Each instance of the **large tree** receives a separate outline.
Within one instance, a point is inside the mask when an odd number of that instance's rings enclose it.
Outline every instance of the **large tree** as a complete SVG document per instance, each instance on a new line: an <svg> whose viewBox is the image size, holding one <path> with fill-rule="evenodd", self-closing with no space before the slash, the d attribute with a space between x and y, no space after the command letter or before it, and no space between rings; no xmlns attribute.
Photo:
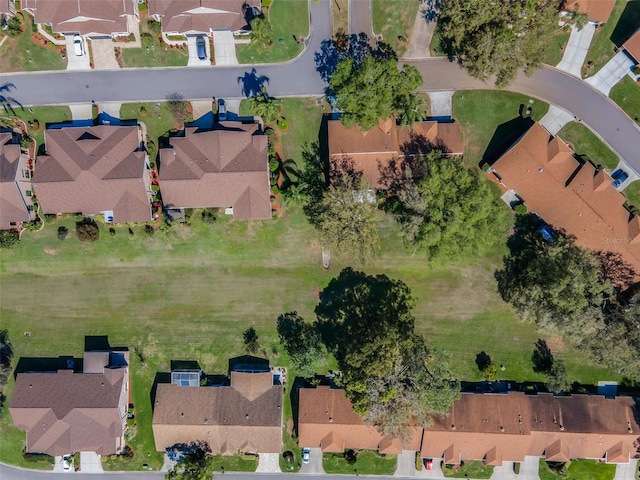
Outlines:
<svg viewBox="0 0 640 480"><path fill-rule="evenodd" d="M263 14L256 17L250 21L251 30L250 39L251 45L256 45L257 51L261 52L273 45L273 30L268 18L266 18Z"/></svg>
<svg viewBox="0 0 640 480"><path fill-rule="evenodd" d="M298 374L305 378L311 378L316 373L317 367L324 365L326 358L325 351L322 345L320 335L316 329L312 324L308 323L294 311L280 315L277 320L277 329L280 340Z"/></svg>
<svg viewBox="0 0 640 480"><path fill-rule="evenodd" d="M347 126L360 125L365 131L378 124L379 119L385 119L403 110L408 102L407 97L413 95L413 91L422 83L422 78L416 67L405 65L398 70L398 60L392 56L382 56L366 55L359 63L354 57L346 57L340 60L328 86L336 95L336 105L342 112L342 121Z"/></svg>
<svg viewBox="0 0 640 480"><path fill-rule="evenodd" d="M559 232L555 232L550 242L539 232L539 220L531 215L518 216L515 234L510 241L510 254L504 259L504 268L496 274L499 290L504 299L514 305L524 319L536 321L539 325L582 338L586 335L593 334L602 320L602 306L613 290L609 281L602 281L600 275L600 266L597 257L589 251L579 248L572 239Z"/></svg>
<svg viewBox="0 0 640 480"><path fill-rule="evenodd" d="M430 259L448 262L465 255L476 255L497 242L505 234L508 227L508 218L504 207L500 205L487 180L480 178L477 170L466 168L458 158L443 158L440 151L434 150L414 161L413 168L407 167L400 189L390 203L392 210L401 224L405 240L415 248L425 250Z"/></svg>
<svg viewBox="0 0 640 480"><path fill-rule="evenodd" d="M504 86L512 82L519 68L524 68L526 73L530 73L542 63L545 49L557 28L560 1L554 0L510 0L498 1L476 0L443 0L438 21L438 26L444 48L451 55L459 56L463 65L473 77L486 80L495 74L497 86Z"/></svg>
<svg viewBox="0 0 640 480"><path fill-rule="evenodd" d="M268 123L274 121L280 113L281 109L281 104L280 100L270 96L267 92L266 88L263 86L260 92L248 98L248 103L254 114L263 118L264 122Z"/></svg>
<svg viewBox="0 0 640 480"><path fill-rule="evenodd" d="M360 176L343 173L333 179L331 186L324 192L318 214L317 225L323 245L327 246L333 254L340 257L352 259L362 264L368 263L375 257L379 242L378 227L382 214L376 205L375 194L366 181Z"/></svg>
<svg viewBox="0 0 640 480"><path fill-rule="evenodd" d="M183 458L171 469L165 475L165 480L212 480L213 474L215 468L214 459L210 454L211 450L209 446L206 442L193 442L189 445L185 445L186 451Z"/></svg>
<svg viewBox="0 0 640 480"><path fill-rule="evenodd" d="M446 412L458 395L459 385L451 380L447 357L432 350L414 330L414 319L411 313L413 298L407 285L398 280L392 280L384 275L372 276L347 268L322 291L316 311L318 319L317 325L328 348L334 353L343 375L342 379L347 397L353 402L354 410L383 433L402 437L406 432L407 426L414 417L419 423L426 422L432 412Z"/></svg>

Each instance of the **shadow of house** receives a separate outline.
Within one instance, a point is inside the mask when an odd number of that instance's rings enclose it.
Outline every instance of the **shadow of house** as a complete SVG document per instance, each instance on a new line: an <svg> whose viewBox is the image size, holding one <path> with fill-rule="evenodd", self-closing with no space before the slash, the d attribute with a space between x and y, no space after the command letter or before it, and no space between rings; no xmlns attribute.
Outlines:
<svg viewBox="0 0 640 480"><path fill-rule="evenodd" d="M520 139L530 128L535 122L529 117L524 118L519 116L498 126L495 131L482 157L481 163L488 162L490 163L496 160Z"/></svg>
<svg viewBox="0 0 640 480"><path fill-rule="evenodd" d="M35 372L56 372L60 370L73 370L74 373L79 373L83 371L83 359L70 356L60 356L58 357L21 357L15 367L13 376L15 380L20 373Z"/></svg>
<svg viewBox="0 0 640 480"><path fill-rule="evenodd" d="M243 355L229 359L229 372L235 371L240 372L265 372L270 371L270 365L268 359L257 357L250 355Z"/></svg>
<svg viewBox="0 0 640 480"><path fill-rule="evenodd" d="M152 407L152 411L155 408L156 402L155 403L158 386L160 384L171 384L171 372L159 372L156 373L150 394L150 398Z"/></svg>
<svg viewBox="0 0 640 480"><path fill-rule="evenodd" d="M629 1L626 6L609 39L618 47L622 46L640 27L640 2L636 1Z"/></svg>
<svg viewBox="0 0 640 480"><path fill-rule="evenodd" d="M180 370L202 371L197 361L189 360L170 360L171 371Z"/></svg>

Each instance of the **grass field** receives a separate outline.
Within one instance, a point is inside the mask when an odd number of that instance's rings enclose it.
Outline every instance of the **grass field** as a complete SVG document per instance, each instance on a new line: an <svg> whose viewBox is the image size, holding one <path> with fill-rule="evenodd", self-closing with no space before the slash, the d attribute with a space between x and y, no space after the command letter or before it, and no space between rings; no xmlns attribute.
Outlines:
<svg viewBox="0 0 640 480"><path fill-rule="evenodd" d="M624 190L623 193L627 198L630 203L639 208L640 208L640 181L634 181L627 186Z"/></svg>
<svg viewBox="0 0 640 480"><path fill-rule="evenodd" d="M390 2L387 0L372 0L372 21L375 34L382 34L384 42L389 43L398 55L402 56L406 51L415 19L420 3L413 0L397 0Z"/></svg>
<svg viewBox="0 0 640 480"><path fill-rule="evenodd" d="M173 129L181 126L176 124L176 121L171 113L167 102L161 102L159 107L154 103L136 103L122 104L120 114L120 119L137 119L146 124L148 137L157 143L157 139Z"/></svg>
<svg viewBox="0 0 640 480"><path fill-rule="evenodd" d="M499 91L457 91L453 97L453 116L462 126L465 142L465 152L464 159L467 164L476 166L482 161L492 161L514 143L531 125L531 120L523 118L519 113L528 106L532 107L532 119L537 121L548 111L548 105L537 100L530 102L531 98L518 94Z"/></svg>
<svg viewBox="0 0 640 480"><path fill-rule="evenodd" d="M356 471L358 475L393 475L396 468L397 459L396 455L381 455L376 452L370 451L360 451L354 464L348 464L344 458L344 454L337 454L325 453L323 456L323 468L327 474L348 474L353 475Z"/></svg>
<svg viewBox="0 0 640 480"><path fill-rule="evenodd" d="M591 460L577 460L571 461L567 470L566 475L560 475L556 474L550 470L545 460L541 458L539 462L539 474L540 480L612 480L615 474L616 466L612 464L604 464Z"/></svg>
<svg viewBox="0 0 640 480"><path fill-rule="evenodd" d="M445 465L442 466L442 470L445 477L452 478L462 478L485 479L490 478L493 473L493 467L484 465L483 462L477 461L464 461L463 465L458 470L454 471L456 467Z"/></svg>
<svg viewBox="0 0 640 480"><path fill-rule="evenodd" d="M335 0L331 2L333 26L333 31L334 35L340 31L347 34L349 33L349 28L348 21L349 13L348 9L349 5L349 0Z"/></svg>
<svg viewBox="0 0 640 480"><path fill-rule="evenodd" d="M640 85L633 81L629 76L625 76L619 83L614 86L610 92L610 98L615 102L640 126Z"/></svg>
<svg viewBox="0 0 640 480"><path fill-rule="evenodd" d="M272 26L274 43L272 47L262 52L252 45L236 45L238 61L242 64L265 63L283 62L295 58L302 50L302 44L298 43L299 38L309 36L309 18L308 5L307 1L285 0L274 0L269 9L268 17Z"/></svg>
<svg viewBox="0 0 640 480"><path fill-rule="evenodd" d="M570 122L559 131L557 135L564 140L573 144L575 152L582 157L583 160L589 160L596 165L600 165L613 170L617 165L619 161L618 157L593 133L583 124L575 122Z"/></svg>
<svg viewBox="0 0 640 480"><path fill-rule="evenodd" d="M51 45L45 46L34 41L32 34L37 31L33 21L33 17L28 14L22 14L24 19L23 24L23 33L14 38L7 38L0 49L0 72L32 71L53 70L62 70L66 68L67 62L63 57L64 53L59 53L56 46Z"/></svg>
<svg viewBox="0 0 640 480"><path fill-rule="evenodd" d="M141 14L140 24L141 44L141 48L122 48L121 63L123 68L144 67L186 66L188 61L188 52L186 46L182 48L169 48L169 46L159 40L160 31L158 22L154 22L148 23L148 18L146 14ZM115 42L114 47L119 46Z"/></svg>
<svg viewBox="0 0 640 480"><path fill-rule="evenodd" d="M562 59L564 53L564 49L569 41L570 33L561 31L555 34L552 39L547 45L544 54L543 63L553 66L557 65Z"/></svg>
<svg viewBox="0 0 640 480"><path fill-rule="evenodd" d="M584 63L582 70L584 78L595 75L615 54L614 48L621 45L640 25L640 9L636 0L617 0L614 8L608 20L604 26L597 29ZM588 62L593 62L593 68L589 69L587 66Z"/></svg>

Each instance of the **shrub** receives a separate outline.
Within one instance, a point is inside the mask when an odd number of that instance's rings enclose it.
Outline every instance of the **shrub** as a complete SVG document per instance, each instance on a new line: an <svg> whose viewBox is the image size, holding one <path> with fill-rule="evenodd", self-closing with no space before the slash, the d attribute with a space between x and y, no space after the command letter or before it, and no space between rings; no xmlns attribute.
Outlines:
<svg viewBox="0 0 640 480"><path fill-rule="evenodd" d="M20 142L21 147L27 149L34 145L34 140L30 137L25 135L21 137Z"/></svg>
<svg viewBox="0 0 640 480"><path fill-rule="evenodd" d="M356 463L357 459L357 454L354 450L350 449L348 449L344 451L344 458L347 464L351 465Z"/></svg>
<svg viewBox="0 0 640 480"><path fill-rule="evenodd" d="M634 68L633 73L636 75L640 75L640 65L639 65Z"/></svg>
<svg viewBox="0 0 640 480"><path fill-rule="evenodd" d="M269 161L269 168L271 172L275 172L278 170L279 166L279 161L275 158L271 158Z"/></svg>
<svg viewBox="0 0 640 480"><path fill-rule="evenodd" d="M20 20L17 16L12 17L14 18L9 19L7 23L8 35L11 37L15 37L19 36L22 32L22 24Z"/></svg>
<svg viewBox="0 0 640 480"><path fill-rule="evenodd" d="M98 226L94 220L86 216L82 221L76 223L76 234L78 239L82 242L93 242L99 240L99 230Z"/></svg>
<svg viewBox="0 0 640 480"><path fill-rule="evenodd" d="M68 228L64 226L60 226L58 229L57 233L57 237L60 241L64 241L67 237L68 233Z"/></svg>
<svg viewBox="0 0 640 480"><path fill-rule="evenodd" d="M54 457L45 454L23 453L23 459L28 462L33 463L41 463L54 465Z"/></svg>
<svg viewBox="0 0 640 480"><path fill-rule="evenodd" d="M209 224L213 224L217 221L216 216L214 212L209 209L205 209L204 211L203 209L201 216L203 223Z"/></svg>
<svg viewBox="0 0 640 480"><path fill-rule="evenodd" d="M116 234L116 232L115 228L111 227L110 226L109 231L110 234L113 238Z"/></svg>
<svg viewBox="0 0 640 480"><path fill-rule="evenodd" d="M520 204L516 204L513 208L514 212L518 214L526 214L528 213L528 209L527 208L523 203L518 203Z"/></svg>
<svg viewBox="0 0 640 480"><path fill-rule="evenodd" d="M489 163L485 162L484 161L481 167L482 171L487 172L489 171L491 167L490 167Z"/></svg>
<svg viewBox="0 0 640 480"><path fill-rule="evenodd" d="M152 225L147 224L144 228L145 234L147 234L149 236L153 236L155 232L155 230Z"/></svg>
<svg viewBox="0 0 640 480"><path fill-rule="evenodd" d="M275 185L271 187L272 192L274 195L278 195L280 192L280 191L277 185Z"/></svg>
<svg viewBox="0 0 640 480"><path fill-rule="evenodd" d="M19 242L19 235L17 231L13 230L4 230L0 232L0 248L9 249L15 247Z"/></svg>

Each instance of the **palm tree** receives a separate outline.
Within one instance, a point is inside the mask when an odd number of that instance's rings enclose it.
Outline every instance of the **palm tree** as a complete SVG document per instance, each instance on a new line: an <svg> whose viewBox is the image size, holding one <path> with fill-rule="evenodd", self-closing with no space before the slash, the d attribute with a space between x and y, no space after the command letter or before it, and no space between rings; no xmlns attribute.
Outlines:
<svg viewBox="0 0 640 480"><path fill-rule="evenodd" d="M265 49L273 45L273 34L271 25L268 19L263 15L261 15L250 21L251 31L251 45L256 45L258 52L261 52Z"/></svg>
<svg viewBox="0 0 640 480"><path fill-rule="evenodd" d="M588 14L579 12L579 4L575 4L573 11L570 14L570 19L573 21L574 25L578 31L582 30L587 24L589 20Z"/></svg>
<svg viewBox="0 0 640 480"><path fill-rule="evenodd" d="M307 191L307 185L304 183L300 183L296 184L291 184L287 189L282 192L285 203L290 204L295 204L299 205L305 203L309 199L309 195Z"/></svg>
<svg viewBox="0 0 640 480"><path fill-rule="evenodd" d="M266 124L275 120L280 113L281 107L281 102L273 97L269 96L264 86L259 93L249 98L249 105L256 115L262 117Z"/></svg>
<svg viewBox="0 0 640 480"><path fill-rule="evenodd" d="M425 108L426 104L424 98L412 94L408 94L401 99L398 106L398 111L400 123L403 125L407 125L412 126L417 121L423 120L426 116Z"/></svg>

